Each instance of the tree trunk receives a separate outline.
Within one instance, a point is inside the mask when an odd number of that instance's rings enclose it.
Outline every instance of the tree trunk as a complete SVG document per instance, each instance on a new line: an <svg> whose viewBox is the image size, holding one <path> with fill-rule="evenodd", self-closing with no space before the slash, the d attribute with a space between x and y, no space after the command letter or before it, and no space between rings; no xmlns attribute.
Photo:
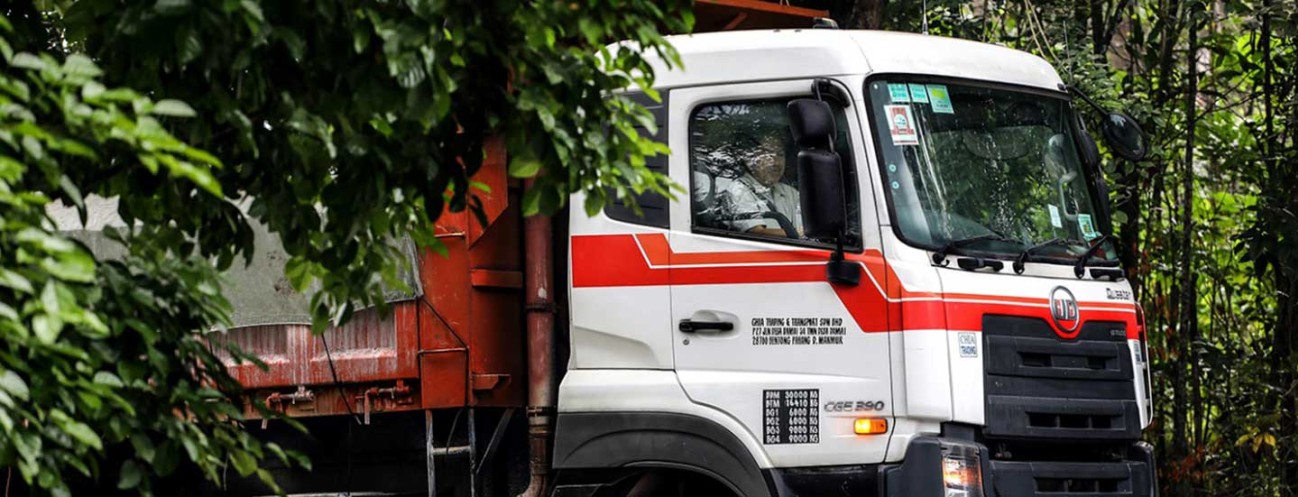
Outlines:
<svg viewBox="0 0 1298 497"><path fill-rule="evenodd" d="M839 22L841 29L882 29L884 14L889 0L840 0L830 11L832 17Z"/></svg>
<svg viewBox="0 0 1298 497"><path fill-rule="evenodd" d="M1263 136L1261 140L1263 154L1273 207L1261 215L1272 216L1267 243L1274 249L1272 270L1277 297L1270 364L1273 384L1280 389L1276 406L1280 414L1277 430L1277 449L1280 466L1281 497L1298 496L1298 448L1293 447L1298 441L1298 374L1294 371L1298 356L1298 292L1298 258L1289 253L1294 240L1279 231L1290 225L1282 218L1298 211L1298 190L1291 188L1298 179L1298 160L1293 149L1285 147L1288 137L1277 135L1275 102L1291 102L1297 80L1291 73L1279 93L1275 87L1275 55L1272 50L1274 25L1271 0L1263 0L1262 5L1260 42L1263 60ZM1283 126L1285 135L1292 135L1294 126L1298 126L1298 108L1294 108Z"/></svg>
<svg viewBox="0 0 1298 497"><path fill-rule="evenodd" d="M1180 272L1178 284L1177 342L1180 346L1180 364L1177 370L1177 383L1185 383L1187 375L1191 375L1189 387L1181 386L1181 394L1176 400L1173 449L1177 458L1191 458L1194 451L1189 442L1191 437L1188 413L1197 396L1195 380L1197 364L1194 342L1198 320L1196 300L1197 283L1193 266L1193 192L1195 172L1195 134L1197 110L1198 80L1198 27L1196 9L1190 7L1187 11L1188 21L1188 49L1186 53L1186 87L1185 91L1186 135L1184 162L1182 168L1180 210L1179 268ZM1189 475L1183 475L1178 481L1178 495L1187 495L1191 490Z"/></svg>

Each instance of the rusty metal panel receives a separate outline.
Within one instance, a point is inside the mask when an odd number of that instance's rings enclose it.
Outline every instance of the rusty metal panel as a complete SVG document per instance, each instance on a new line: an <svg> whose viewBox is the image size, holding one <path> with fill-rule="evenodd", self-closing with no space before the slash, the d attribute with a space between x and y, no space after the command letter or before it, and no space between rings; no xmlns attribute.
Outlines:
<svg viewBox="0 0 1298 497"><path fill-rule="evenodd" d="M468 401L468 383L466 379L467 365L467 358L465 350L448 349L450 350L428 351L420 355L419 361L421 370L420 384L422 407L427 409L465 406Z"/></svg>
<svg viewBox="0 0 1298 497"><path fill-rule="evenodd" d="M791 28L810 28L814 19L818 17L829 17L828 11L792 6L782 2L762 0L699 0L695 5L695 32L708 32L717 31Z"/></svg>
<svg viewBox="0 0 1298 497"><path fill-rule="evenodd" d="M266 372L248 364L230 366L235 377L274 408L293 415L328 415L452 407L465 406L524 406L527 387L522 293L523 279L522 227L517 184L507 178L501 140L495 139L488 142L488 156L475 180L487 184L491 191L478 193L489 223L484 228L470 213L445 213L433 229L446 248L446 257L426 250L419 256L418 277L423 293L417 300L395 304L390 315L382 316L373 310L360 311L348 324L315 337L306 325L251 326L233 331L223 337L264 360L271 367ZM330 345L327 355L323 341Z"/></svg>
<svg viewBox="0 0 1298 497"><path fill-rule="evenodd" d="M474 269L470 271L471 283L475 288L487 288L510 289L518 290L522 288L523 284L523 275L521 271L492 270L493 269Z"/></svg>
<svg viewBox="0 0 1298 497"><path fill-rule="evenodd" d="M469 365L471 374L475 378L472 399L473 405L488 406L523 406L526 399L526 380L525 339L523 321L522 265L523 261L521 215L518 209L505 210L495 223L486 229L469 252L470 267L475 271L491 271L497 274L516 274L519 286L476 287L470 305L470 311L474 317L473 332L470 341Z"/></svg>
<svg viewBox="0 0 1298 497"><path fill-rule="evenodd" d="M427 251L421 260L420 277L428 312L420 315L421 372L424 404L444 406L454 394L444 390L444 385L451 382L465 386L464 404L487 406L522 406L526 390L523 327L521 218L518 207L518 189L506 176L502 142L494 138L487 145L488 155L475 179L488 185L490 192L478 192L489 223L484 228L469 213L446 213L438 223L437 234L448 250L445 257ZM452 360L445 348L464 347L465 364Z"/></svg>
<svg viewBox="0 0 1298 497"><path fill-rule="evenodd" d="M365 383L418 378L418 370L415 360L418 346L416 302L395 304L387 317L382 316L374 308L358 312L353 319L342 327L332 328L324 332L339 382L346 383ZM251 364L235 365L227 358L234 376L247 388L289 387L335 383L321 338L312 334L308 326L291 324L254 326L232 330L224 337L247 352L257 355L270 368L264 371Z"/></svg>
<svg viewBox="0 0 1298 497"><path fill-rule="evenodd" d="M509 192L510 181L507 174L505 158L505 146L503 136L494 136L486 139L484 146L485 155L481 169L474 175L473 180L488 186L489 192L475 192L482 203L482 209L487 222L485 226L478 223L472 215L467 216L473 222L467 223L468 242L473 246L486 230L495 225L498 218L510 207L511 203Z"/></svg>

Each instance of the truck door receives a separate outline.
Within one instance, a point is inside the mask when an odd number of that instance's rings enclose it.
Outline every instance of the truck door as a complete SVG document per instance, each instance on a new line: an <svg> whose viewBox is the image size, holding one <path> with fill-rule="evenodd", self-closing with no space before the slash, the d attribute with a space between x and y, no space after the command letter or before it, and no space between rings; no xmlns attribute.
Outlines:
<svg viewBox="0 0 1298 497"><path fill-rule="evenodd" d="M886 288L876 215L863 159L860 124L854 108L834 105L838 130L835 145L844 162L849 205L848 258L866 266L859 287L832 285L826 281L825 265L833 250L829 244L802 238L795 147L791 142L786 112L790 99L811 97L811 79L672 90L670 104L670 175L689 189L689 195L680 195L672 209L668 237L639 237L641 247L651 264L669 265L674 355L678 377L692 402L718 410L742 423L762 446L775 467L882 462L887 446L888 434L858 435L853 431L856 419L891 420L892 408L887 307L880 288Z"/></svg>

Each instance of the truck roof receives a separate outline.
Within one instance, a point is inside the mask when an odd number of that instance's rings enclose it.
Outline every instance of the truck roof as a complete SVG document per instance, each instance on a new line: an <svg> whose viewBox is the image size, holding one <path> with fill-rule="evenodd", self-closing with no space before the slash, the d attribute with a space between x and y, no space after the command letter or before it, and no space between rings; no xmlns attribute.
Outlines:
<svg viewBox="0 0 1298 497"><path fill-rule="evenodd" d="M753 81L836 75L890 73L935 75L1009 83L1057 91L1061 79L1053 67L1040 57L1009 48L966 40L898 32L821 29L739 31L668 36L681 56L685 68L667 71L657 61L655 88L666 88L704 85L730 82Z"/></svg>

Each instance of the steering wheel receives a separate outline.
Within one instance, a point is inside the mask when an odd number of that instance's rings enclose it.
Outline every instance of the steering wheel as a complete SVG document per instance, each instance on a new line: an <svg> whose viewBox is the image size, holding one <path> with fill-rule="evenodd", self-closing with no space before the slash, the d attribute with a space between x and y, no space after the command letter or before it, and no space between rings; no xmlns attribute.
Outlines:
<svg viewBox="0 0 1298 497"><path fill-rule="evenodd" d="M791 239L801 239L801 236L793 222L788 217L781 213L774 211L763 211L744 215L737 219L773 219L778 223L782 231L784 231L787 237Z"/></svg>
<svg viewBox="0 0 1298 497"><path fill-rule="evenodd" d="M802 238L793 222L788 217L781 213L774 211L756 211L754 212L741 213L722 216L714 216L710 215L706 217L716 228L720 228L734 230L733 227L726 226L725 222L728 221L762 219L771 219L776 221L780 228L789 239L800 239Z"/></svg>

